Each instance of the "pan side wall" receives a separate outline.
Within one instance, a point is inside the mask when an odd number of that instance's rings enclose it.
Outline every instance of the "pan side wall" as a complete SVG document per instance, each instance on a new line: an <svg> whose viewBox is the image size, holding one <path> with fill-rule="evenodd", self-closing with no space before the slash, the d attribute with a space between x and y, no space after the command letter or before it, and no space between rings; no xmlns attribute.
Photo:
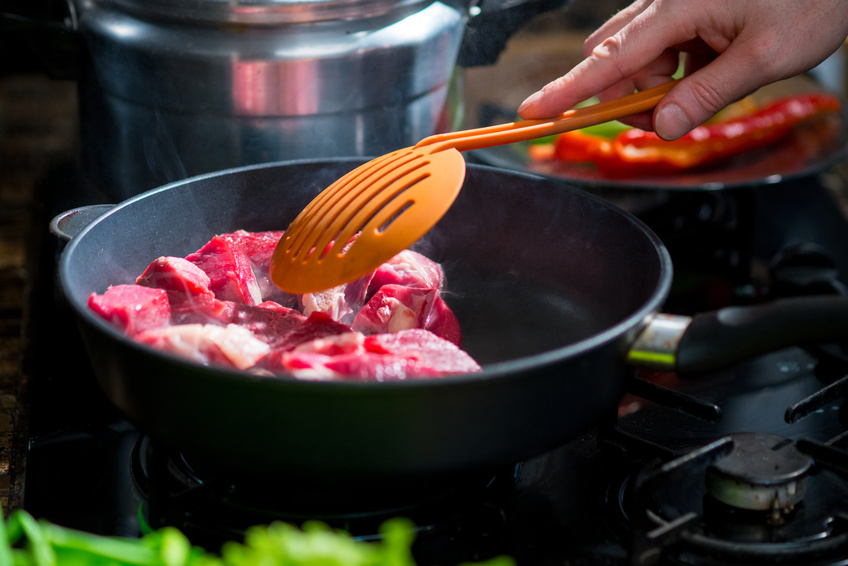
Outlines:
<svg viewBox="0 0 848 566"><path fill-rule="evenodd" d="M605 347L555 368L540 367L503 378L475 380L452 384L422 384L410 387L321 387L325 384L243 379L236 382L209 369L186 366L180 361L157 358L140 349L117 344L96 328L83 328L85 342L93 357L97 377L108 398L136 424L159 440L206 465L246 474L322 482L405 482L490 471L545 451L593 426L599 416L615 410L616 401L623 395L619 355Z"/></svg>

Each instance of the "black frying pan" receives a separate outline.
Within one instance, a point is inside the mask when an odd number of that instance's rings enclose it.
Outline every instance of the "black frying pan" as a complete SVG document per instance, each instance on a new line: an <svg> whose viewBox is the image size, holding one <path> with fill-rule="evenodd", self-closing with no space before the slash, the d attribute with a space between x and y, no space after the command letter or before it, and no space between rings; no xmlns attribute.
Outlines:
<svg viewBox="0 0 848 566"><path fill-rule="evenodd" d="M87 296L112 284L131 282L158 255L184 256L202 246L216 232L282 229L318 191L362 161L333 160L321 162L298 162L249 167L193 178L142 194L123 203L96 219L71 240L60 259L59 273L63 291L75 313L98 380L110 400L142 429L201 464L253 474L316 479L320 481L430 478L487 470L545 451L588 429L616 407L631 367L625 359L636 336L663 305L673 276L669 256L656 236L632 216L585 192L550 180L482 166L469 166L465 185L452 209L416 248L445 267L447 279L446 299L463 325L464 348L485 367L481 374L391 383L305 382L294 379L258 377L228 370L201 366L137 345L86 309ZM692 367L706 369L774 346L755 344L734 355L733 337L717 359L713 349L692 348ZM692 325L711 334L727 335L720 318L708 317L707 325ZM848 311L842 303L837 328L848 329ZM829 305L815 316L828 319Z"/></svg>

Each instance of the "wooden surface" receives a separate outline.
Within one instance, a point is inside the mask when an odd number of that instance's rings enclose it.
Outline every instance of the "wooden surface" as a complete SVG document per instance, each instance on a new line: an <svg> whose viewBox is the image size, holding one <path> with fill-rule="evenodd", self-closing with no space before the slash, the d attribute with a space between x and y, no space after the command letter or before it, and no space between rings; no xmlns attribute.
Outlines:
<svg viewBox="0 0 848 566"><path fill-rule="evenodd" d="M28 251L46 236L47 227L40 224L43 201L39 192L41 185L56 165L73 158L78 145L77 130L76 86L74 82L53 81L40 73L0 75L0 502L5 513L19 506L24 487L27 412L25 403L27 378L23 362L26 345L26 311L28 284L34 274Z"/></svg>

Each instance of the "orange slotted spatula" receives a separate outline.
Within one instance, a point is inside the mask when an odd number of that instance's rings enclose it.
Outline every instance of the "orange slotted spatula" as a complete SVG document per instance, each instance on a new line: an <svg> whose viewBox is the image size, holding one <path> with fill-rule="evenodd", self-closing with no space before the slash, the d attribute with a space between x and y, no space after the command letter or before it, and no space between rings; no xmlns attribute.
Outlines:
<svg viewBox="0 0 848 566"><path fill-rule="evenodd" d="M553 119L522 121L431 136L410 147L377 158L354 169L321 192L291 223L273 253L270 272L271 280L284 291L297 294L324 290L363 276L421 238L450 208L464 182L465 162L460 152L544 137L609 121L652 109L673 86L676 81L611 101L571 110Z"/></svg>

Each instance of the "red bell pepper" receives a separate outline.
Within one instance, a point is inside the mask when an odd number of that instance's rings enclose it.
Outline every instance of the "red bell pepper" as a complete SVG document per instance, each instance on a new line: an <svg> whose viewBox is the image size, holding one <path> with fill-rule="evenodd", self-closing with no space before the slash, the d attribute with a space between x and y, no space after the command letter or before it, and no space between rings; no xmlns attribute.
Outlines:
<svg viewBox="0 0 848 566"><path fill-rule="evenodd" d="M592 162L606 177L630 177L665 174L704 166L741 153L777 142L800 123L822 114L840 111L840 102L837 97L824 93L812 93L781 98L748 115L713 124L699 126L686 135L674 141L664 141L654 133L636 129L625 130L611 139L578 131L560 134L555 141L554 152L555 159L571 162Z"/></svg>

